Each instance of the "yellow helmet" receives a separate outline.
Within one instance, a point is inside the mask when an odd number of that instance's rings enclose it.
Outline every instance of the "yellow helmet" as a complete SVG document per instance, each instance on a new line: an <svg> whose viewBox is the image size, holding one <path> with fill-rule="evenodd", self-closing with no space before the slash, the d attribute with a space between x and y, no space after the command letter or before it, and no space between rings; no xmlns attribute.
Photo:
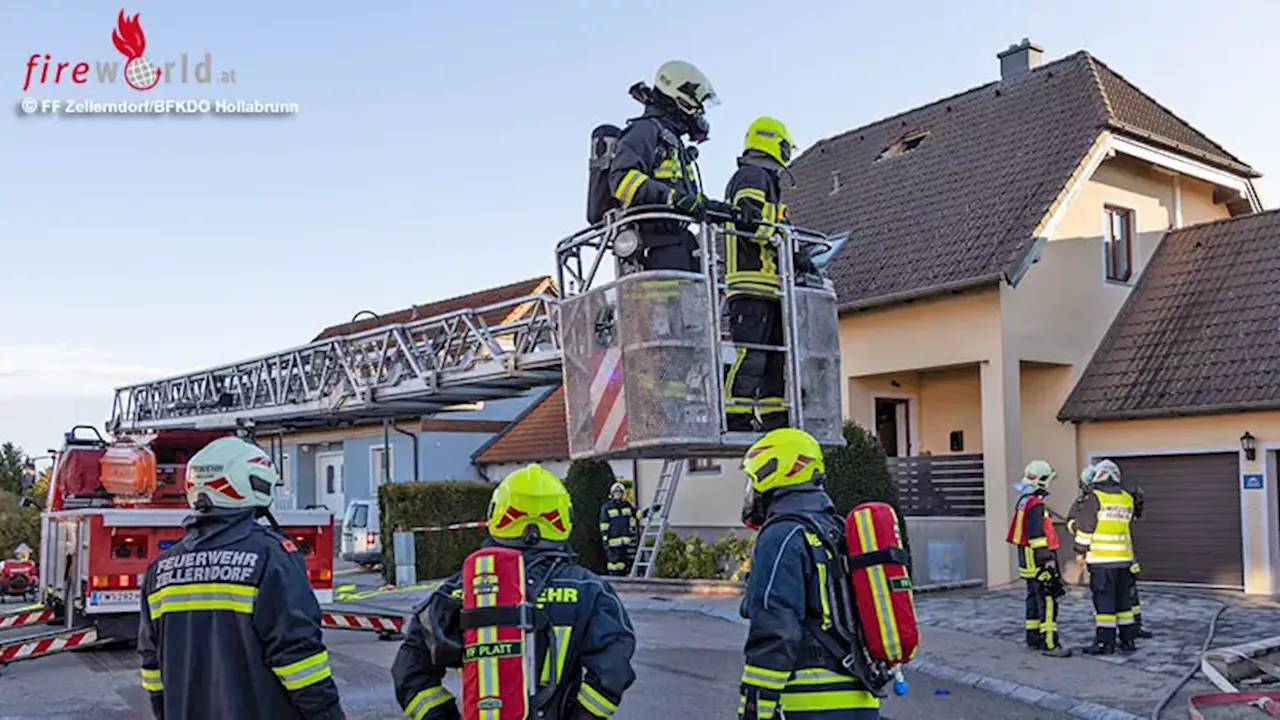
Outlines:
<svg viewBox="0 0 1280 720"><path fill-rule="evenodd" d="M748 128L744 144L744 150L755 150L765 154L784 165L790 162L794 143L785 125L779 120L769 117L759 117Z"/></svg>
<svg viewBox="0 0 1280 720"><path fill-rule="evenodd" d="M572 528L570 495L564 485L557 476L537 464L531 464L508 475L494 491L490 503L487 523L490 536L500 539L525 539L530 530L535 529L539 539L560 542L567 541Z"/></svg>
<svg viewBox="0 0 1280 720"><path fill-rule="evenodd" d="M825 471L822 451L816 439L804 431L793 428L779 428L768 433L750 447L744 457L743 468L750 479L751 488L759 494L783 487L803 484L812 481L816 473Z"/></svg>

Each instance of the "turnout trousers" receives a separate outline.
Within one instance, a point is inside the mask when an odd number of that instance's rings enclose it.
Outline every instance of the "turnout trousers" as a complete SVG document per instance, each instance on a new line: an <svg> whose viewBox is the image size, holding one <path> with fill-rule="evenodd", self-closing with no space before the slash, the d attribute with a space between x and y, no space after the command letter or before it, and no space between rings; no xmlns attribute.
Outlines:
<svg viewBox="0 0 1280 720"><path fill-rule="evenodd" d="M1128 565L1121 567L1094 566L1090 568L1090 581L1095 612L1096 636L1095 643L1103 648L1114 649L1118 639L1121 646L1132 646L1137 635L1132 604L1134 579Z"/></svg>
<svg viewBox="0 0 1280 720"><path fill-rule="evenodd" d="M610 546L606 548L607 574L611 576L622 576L627 575L630 569L632 555L630 546Z"/></svg>
<svg viewBox="0 0 1280 720"><path fill-rule="evenodd" d="M687 229L671 229L661 230L641 230L641 237L643 241L643 248L640 262L644 270L677 270L691 272L700 272L701 268L696 253L699 247L696 237Z"/></svg>
<svg viewBox="0 0 1280 720"><path fill-rule="evenodd" d="M1026 642L1028 646L1036 649L1053 650L1059 648L1060 642L1057 627L1058 601L1049 594L1042 583L1035 579L1027 579L1026 612L1025 618Z"/></svg>
<svg viewBox="0 0 1280 720"><path fill-rule="evenodd" d="M782 353L740 348L736 350L734 362L728 370L725 381L726 399L750 402L783 403L785 394L785 357ZM730 297L728 306L732 339L736 342L776 346L784 345L781 307L778 300L749 296ZM754 412L752 407L744 405L726 406L728 429L734 431L749 431L753 429ZM761 407L759 411L765 431L786 426L788 414L786 407Z"/></svg>

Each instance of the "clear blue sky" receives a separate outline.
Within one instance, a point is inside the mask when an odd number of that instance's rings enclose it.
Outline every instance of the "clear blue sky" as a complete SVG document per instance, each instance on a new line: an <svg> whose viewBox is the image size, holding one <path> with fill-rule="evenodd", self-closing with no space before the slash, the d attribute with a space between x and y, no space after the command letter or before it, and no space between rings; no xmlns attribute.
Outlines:
<svg viewBox="0 0 1280 720"><path fill-rule="evenodd" d="M11 107L25 95L53 98L221 97L299 102L303 112L293 119L18 118L16 111L0 114L0 360L0 439L14 439L35 453L56 444L64 425L105 420L112 386L173 370L192 369L291 346L365 308L384 311L553 271L552 243L583 224L586 139L596 123L623 121L638 109L625 90L670 57L692 60L708 74L721 97L701 164L707 184L717 193L731 173L744 127L760 113L782 118L802 148L819 139L997 78L997 52L1026 36L1046 47L1046 61L1086 48L1256 168L1280 172L1280 148L1269 121L1279 109L1274 87L1280 2L1159 2L916 2L908 9L870 2L675 2L652 0L627 12L598 2L251 2L183 3L135 0L124 9L140 15L152 60L212 52L215 68L236 70L235 86L162 86L146 96L122 86L22 87L29 55L46 52L66 62L122 59L109 40L120 5L93 0L43 0L0 7L0 66ZM1266 177L1258 185L1269 208L1280 186Z"/></svg>

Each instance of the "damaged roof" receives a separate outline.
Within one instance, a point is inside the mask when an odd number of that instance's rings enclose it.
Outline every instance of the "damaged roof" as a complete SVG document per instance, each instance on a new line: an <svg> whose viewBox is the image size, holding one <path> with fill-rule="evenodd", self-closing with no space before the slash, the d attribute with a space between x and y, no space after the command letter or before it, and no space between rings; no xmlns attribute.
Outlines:
<svg viewBox="0 0 1280 720"><path fill-rule="evenodd" d="M1086 52L1079 52L1015 77L994 82L816 143L790 165L798 185L783 192L796 224L831 234L852 233L827 267L843 310L866 308L940 292L1017 279L1026 265L1043 222L1065 194L1105 129L1178 152L1216 167L1252 178L1258 173Z"/></svg>

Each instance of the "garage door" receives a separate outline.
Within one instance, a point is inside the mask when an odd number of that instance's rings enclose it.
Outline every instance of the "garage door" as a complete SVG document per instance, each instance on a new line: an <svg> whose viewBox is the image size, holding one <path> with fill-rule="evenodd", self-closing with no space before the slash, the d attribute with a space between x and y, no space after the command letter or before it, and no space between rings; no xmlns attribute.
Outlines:
<svg viewBox="0 0 1280 720"><path fill-rule="evenodd" d="M1145 492L1144 516L1133 528L1135 546L1144 580L1243 587L1243 568L1240 485L1237 453L1152 456L1112 458L1120 468L1125 487L1140 486Z"/></svg>

